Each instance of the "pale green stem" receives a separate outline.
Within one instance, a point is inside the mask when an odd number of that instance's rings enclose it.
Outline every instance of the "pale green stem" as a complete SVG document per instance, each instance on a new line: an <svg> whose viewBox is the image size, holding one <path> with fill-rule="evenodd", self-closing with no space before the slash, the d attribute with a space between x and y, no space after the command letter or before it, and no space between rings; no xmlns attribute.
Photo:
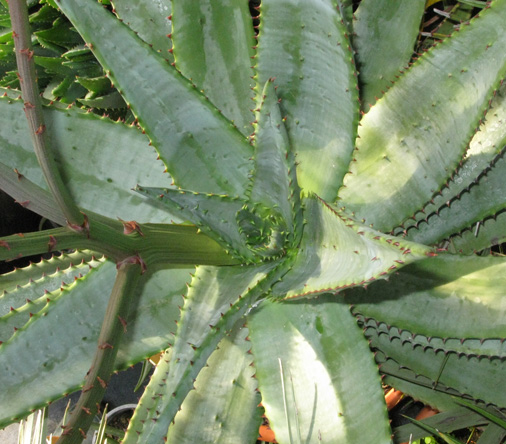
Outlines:
<svg viewBox="0 0 506 444"><path fill-rule="evenodd" d="M130 302L134 294L141 271L141 266L133 263L123 262L117 266L118 270L115 282L109 300L98 341L98 346L90 369L86 376L81 395L70 417L69 421L64 427L64 431L57 443L64 444L81 443L89 429L94 418L99 412L100 403L103 397L114 368L114 364L121 340L128 327L126 323Z"/></svg>
<svg viewBox="0 0 506 444"><path fill-rule="evenodd" d="M24 207L60 225L65 225L66 221L65 217L51 194L36 185L18 172L11 168L0 162L0 189L12 197L18 203Z"/></svg>
<svg viewBox="0 0 506 444"><path fill-rule="evenodd" d="M18 68L18 73L24 105L24 109L28 122L35 153L51 192L64 215L68 224L76 228L83 226L85 219L76 205L63 182L52 153L49 148L49 143L43 116L42 106L36 81L36 76L30 32L29 20L26 0L9 0L9 9L15 46L16 59Z"/></svg>
<svg viewBox="0 0 506 444"><path fill-rule="evenodd" d="M90 232L77 232L66 227L23 234L16 234L0 238L0 260L12 260L20 257L29 256L70 249L87 249L103 254L115 262L119 262L128 257L137 256L140 262L151 271L163 268L178 266L199 265L233 265L241 262L231 256L216 242L202 233L195 226L155 224L145 224L137 225L137 230L125 235L123 223L90 212Z"/></svg>

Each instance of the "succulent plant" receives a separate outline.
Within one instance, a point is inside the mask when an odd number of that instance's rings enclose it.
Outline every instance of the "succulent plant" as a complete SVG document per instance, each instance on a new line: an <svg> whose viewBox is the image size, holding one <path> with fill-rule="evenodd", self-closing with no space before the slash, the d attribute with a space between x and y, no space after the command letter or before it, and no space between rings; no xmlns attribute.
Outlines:
<svg viewBox="0 0 506 444"><path fill-rule="evenodd" d="M23 417L33 410L82 387L82 396L60 442L79 442L86 434L111 374L164 350L130 424L123 443L200 442L255 442L264 410L279 442L386 443L392 439L380 380L444 412L460 407L457 398L471 400L481 408L506 408L504 350L504 257L485 253L506 239L504 162L506 102L502 81L506 74L506 0L462 3L484 9L442 42L413 58L425 1L362 0L354 15L352 2L328 0L261 0L258 36L246 1L117 1L109 8L95 1L57 0L56 4L76 28L136 118L130 125L56 102L38 107L39 98L11 89L2 90L0 187L22 204L62 227L0 239L0 259L63 250L63 254L0 277L0 427ZM21 86L35 83L25 67L32 55L15 32Z"/></svg>

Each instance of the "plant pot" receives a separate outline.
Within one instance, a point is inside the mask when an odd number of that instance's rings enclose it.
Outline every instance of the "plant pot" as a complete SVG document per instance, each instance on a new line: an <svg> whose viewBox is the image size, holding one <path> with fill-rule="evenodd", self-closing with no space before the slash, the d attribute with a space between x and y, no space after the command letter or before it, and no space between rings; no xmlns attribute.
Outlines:
<svg viewBox="0 0 506 444"><path fill-rule="evenodd" d="M107 426L113 427L125 431L128 426L129 421L134 411L137 406L136 404L125 404L115 408L106 414ZM92 444L96 444L97 436L97 432L95 432L93 437Z"/></svg>

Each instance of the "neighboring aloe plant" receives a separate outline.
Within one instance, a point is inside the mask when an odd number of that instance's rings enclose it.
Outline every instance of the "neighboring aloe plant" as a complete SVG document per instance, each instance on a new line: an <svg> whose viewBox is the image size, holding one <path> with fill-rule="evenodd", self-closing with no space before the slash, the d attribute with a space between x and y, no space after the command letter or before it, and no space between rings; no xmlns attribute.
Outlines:
<svg viewBox="0 0 506 444"><path fill-rule="evenodd" d="M472 255L505 240L506 209L503 153L506 142L506 99L501 85L506 72L506 0L485 3L482 13L417 60L411 60L425 1L362 0L354 18L351 2L327 0L262 0L259 33L256 38L247 2L226 0L113 1L114 14L95 0L56 0L59 7L72 22L136 117L132 126L54 103L35 116L37 97L18 99L19 91L5 89L1 102L0 186L22 204L59 224L62 228L0 239L0 259L59 250L76 250L0 277L0 427L17 420L37 408L83 386L83 394L60 442L78 442L85 436L111 373L165 350L133 417L124 443L199 442L255 442L264 408L279 442L386 443L392 439L378 369L387 383L445 412L456 408L455 396L506 409L504 356L504 292L506 261L501 257ZM20 63L30 63L31 49L16 42ZM32 152L31 135L42 152L43 175ZM21 85L31 85L29 70L20 66ZM24 122L23 108L32 122L32 135Z"/></svg>

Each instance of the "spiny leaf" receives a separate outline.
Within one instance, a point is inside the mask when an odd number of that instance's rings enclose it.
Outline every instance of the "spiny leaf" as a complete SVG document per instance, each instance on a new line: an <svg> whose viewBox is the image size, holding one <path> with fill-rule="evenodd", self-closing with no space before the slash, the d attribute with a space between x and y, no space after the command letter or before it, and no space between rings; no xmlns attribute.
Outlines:
<svg viewBox="0 0 506 444"><path fill-rule="evenodd" d="M13 291L19 286L23 286L30 283L33 280L37 280L47 275L50 275L62 270L66 270L70 267L79 266L92 260L93 256L93 252L85 250L71 253L64 253L60 255L56 255L48 259L41 259L41 261L36 263L32 263L27 267L23 268L19 268L14 271L0 275L0 291L9 292Z"/></svg>
<svg viewBox="0 0 506 444"><path fill-rule="evenodd" d="M353 24L353 29L356 34L353 39L353 46L357 53L357 63L361 88L360 92L362 108L365 112L390 88L391 82L399 72L408 66L413 53L425 4L425 0L416 0L407 2L402 0L362 0L355 14L356 20Z"/></svg>
<svg viewBox="0 0 506 444"><path fill-rule="evenodd" d="M501 282L506 269L506 262L504 258L488 257L443 255L418 262L402 269L387 282L379 282L366 292L360 289L346 292L346 301L355 306L355 311L367 318L372 318L390 325L429 337L452 338L500 338L506 336L506 329L503 321L505 314L504 288Z"/></svg>
<svg viewBox="0 0 506 444"><path fill-rule="evenodd" d="M222 195L202 194L180 190L141 187L137 186L135 190L161 202L173 213L179 214L181 218L189 220L226 248L233 251L237 255L252 260L253 256L251 252L246 246L243 237L238 229L237 220L237 214L246 203L241 199Z"/></svg>
<svg viewBox="0 0 506 444"><path fill-rule="evenodd" d="M95 55L128 103L159 153L178 186L200 192L227 193L240 196L244 193L250 168L251 147L242 134L211 104L180 74L157 53L140 39L132 31L96 2L90 1L63 0L58 4L87 42L91 44ZM163 124L159 119L164 115Z"/></svg>
<svg viewBox="0 0 506 444"><path fill-rule="evenodd" d="M390 443L390 435L383 393L377 371L369 349L346 304L336 303L332 296L327 295L311 301L283 302L263 301L248 319L248 324L263 406L279 442L302 442L345 443L349 442Z"/></svg>
<svg viewBox="0 0 506 444"><path fill-rule="evenodd" d="M165 0L151 1L135 0L125 1L120 0L113 1L114 11L117 16L134 31L138 34L139 37L149 44L166 59L173 63L173 58L170 51L172 46L169 36L171 32L171 0Z"/></svg>
<svg viewBox="0 0 506 444"><path fill-rule="evenodd" d="M449 411L440 413L423 420L424 423L438 429L440 432L449 432L479 425L485 425L486 421L477 414L461 407L457 407ZM413 424L406 424L401 426L394 428L394 442L407 442L409 439L416 440L427 436L427 432Z"/></svg>
<svg viewBox="0 0 506 444"><path fill-rule="evenodd" d="M255 369L252 365L252 355L248 352L252 346L247 337L249 331L238 322L228 336L222 339L195 381L195 389L188 394L175 418L174 424L169 427L168 442L189 443L219 442L220 444L253 443L258 436L258 431L261 421L261 410L258 406L261 401L260 394L257 389L257 382L254 376Z"/></svg>
<svg viewBox="0 0 506 444"><path fill-rule="evenodd" d="M263 265L246 267L240 266L219 268L215 267L199 267L191 284L178 324L175 342L171 350L170 358L162 359L159 363L151 380L142 397L130 424L124 443L129 444L133 443L160 442L166 435L171 422L193 385L193 381L197 376L220 341L233 327L259 297L267 291L283 270L277 263L268 263Z"/></svg>
<svg viewBox="0 0 506 444"><path fill-rule="evenodd" d="M438 192L456 168L465 153L468 144L487 108L494 91L506 74L506 53L503 49L506 42L506 2L502 0L491 1L490 7L468 25L419 59L416 63L362 119L355 158L340 190L339 196L346 208L352 211L379 230L387 232L418 210Z"/></svg>
<svg viewBox="0 0 506 444"><path fill-rule="evenodd" d="M408 243L397 238L388 236L356 223L337 210L332 209L314 197L309 197L303 201L305 208L304 216L306 223L303 237L292 268L281 281L274 286L273 291L276 296L289 298L320 294L326 292L337 292L349 287L365 286L378 279L383 279L395 270L410 262L423 258L430 252L429 248L418 244Z"/></svg>
<svg viewBox="0 0 506 444"><path fill-rule="evenodd" d="M506 241L506 212L503 211L486 220L478 222L473 226L450 239L448 247L450 251L454 251L467 254L483 250L490 247L499 245Z"/></svg>
<svg viewBox="0 0 506 444"><path fill-rule="evenodd" d="M503 391L497 389L504 377L504 367L502 358L483 355L477 356L460 354L416 346L408 342L403 343L398 339L389 340L385 335L377 335L372 329L367 329L365 333L376 353L376 359L381 372L394 380L385 379L385 383L392 386L417 399L421 399L438 410L447 410L454 402L451 396L467 397L500 407L506 406L506 397ZM487 380L486 384L476 384L483 379Z"/></svg>
<svg viewBox="0 0 506 444"><path fill-rule="evenodd" d="M172 36L177 67L186 78L190 79L229 120L233 121L241 133L246 137L251 134L251 122L253 118L251 111L253 94L251 89L254 85L252 78L254 73L251 67L251 58L254 54L253 47L255 43L253 25L248 2L231 0L201 0L197 2L182 0L172 0L173 27Z"/></svg>
<svg viewBox="0 0 506 444"><path fill-rule="evenodd" d="M114 264L107 262L88 273L85 277L74 283L71 288L66 288L40 312L32 317L26 326L12 337L10 341L0 346L0 385L4 388L0 395L0 428L27 414L30 409L37 408L80 387L96 348L99 330L116 271ZM175 327L174 321L179 317L177 305L189 279L189 269L161 270L151 276L144 275L144 282L138 290L137 302L125 320L127 331L118 354L116 369L123 369L167 347L172 340L171 330ZM171 282L171 287L167 289L167 282Z"/></svg>
<svg viewBox="0 0 506 444"><path fill-rule="evenodd" d="M64 179L79 207L88 208L107 216L129 220L160 222L179 221L176 217L171 215L163 208L133 192L131 188L139 181L147 185L162 186L171 179L162 175L163 167L156 159L156 153L148 148L148 139L135 128L74 109L45 108L44 114L47 130L50 135L53 149L57 151ZM47 188L33 151L32 144L26 128L22 101L9 101L8 96L0 100L0 115L5 126L0 143L1 161L12 169L16 168L20 173L40 187ZM81 167L93 159L93 173ZM126 170L133 172L125 175Z"/></svg>
<svg viewBox="0 0 506 444"><path fill-rule="evenodd" d="M427 217L426 222L420 223L418 229L409 230L409 239L426 244L439 242L466 229L473 229L476 224L506 209L504 198L506 187L504 177L506 170L506 159L502 156L496 158L489 170L484 171L468 189L464 189L462 193L437 210L437 212Z"/></svg>
<svg viewBox="0 0 506 444"><path fill-rule="evenodd" d="M425 423L412 418L408 418L410 421L429 432L430 433L436 436L438 436L447 443L450 444L461 444L461 441L454 438L447 434L441 432L437 429L426 424Z"/></svg>
<svg viewBox="0 0 506 444"><path fill-rule="evenodd" d="M259 99L256 114L256 130L254 142L255 150L255 168L252 178L252 184L248 194L250 202L254 203L259 202L272 211L280 214L285 223L290 234L295 231L295 225L302 223L296 220L301 209L300 194L295 171L293 154L290 150L290 145L278 104L277 96L273 84L273 80L269 80L266 84Z"/></svg>
<svg viewBox="0 0 506 444"><path fill-rule="evenodd" d="M358 120L359 107L353 57L342 18L333 0L308 0L300 3L287 0L264 0L261 4L261 19L258 50L256 56L257 88L262 88L269 78L274 78L278 96L282 99L281 104L282 113L287 117L286 122L289 138L298 163L297 176L301 188L315 193L327 201L334 201L351 158Z"/></svg>
<svg viewBox="0 0 506 444"><path fill-rule="evenodd" d="M267 208L255 203L251 205L237 197L209 194L202 194L180 190L141 187L137 187L136 190L162 202L173 212L195 224L234 255L248 263L258 262L259 257L277 257L283 253L290 233L286 222Z"/></svg>
<svg viewBox="0 0 506 444"><path fill-rule="evenodd" d="M64 270L57 269L52 273L44 274L44 275L0 296L0 342L6 342L16 330L22 328L30 319L33 315L37 313L45 307L49 301L57 297L63 289L74 282L74 280L86 274L96 266L101 265L101 263L93 259L88 262L77 263L76 265L70 265Z"/></svg>
<svg viewBox="0 0 506 444"><path fill-rule="evenodd" d="M415 236L423 236L427 243L435 243L441 236L438 229L442 227L436 223L434 227L428 223L428 218L437 219L432 213L438 213L445 207L465 193L480 180L480 179L495 162L506 144L506 87L506 83L498 91L493 99L485 121L480 127L471 142L462 166L446 187L441 190L441 194L436 196L424 206L423 211L404 221L401 228L397 228L395 232L403 231L408 237Z"/></svg>
<svg viewBox="0 0 506 444"><path fill-rule="evenodd" d="M506 420L504 419L504 415L499 416L499 414L493 414L490 412L465 399L460 398L456 398L455 401L460 404L478 413L482 416L488 419L492 422L500 426L506 430ZM501 412L496 412L499 413Z"/></svg>

